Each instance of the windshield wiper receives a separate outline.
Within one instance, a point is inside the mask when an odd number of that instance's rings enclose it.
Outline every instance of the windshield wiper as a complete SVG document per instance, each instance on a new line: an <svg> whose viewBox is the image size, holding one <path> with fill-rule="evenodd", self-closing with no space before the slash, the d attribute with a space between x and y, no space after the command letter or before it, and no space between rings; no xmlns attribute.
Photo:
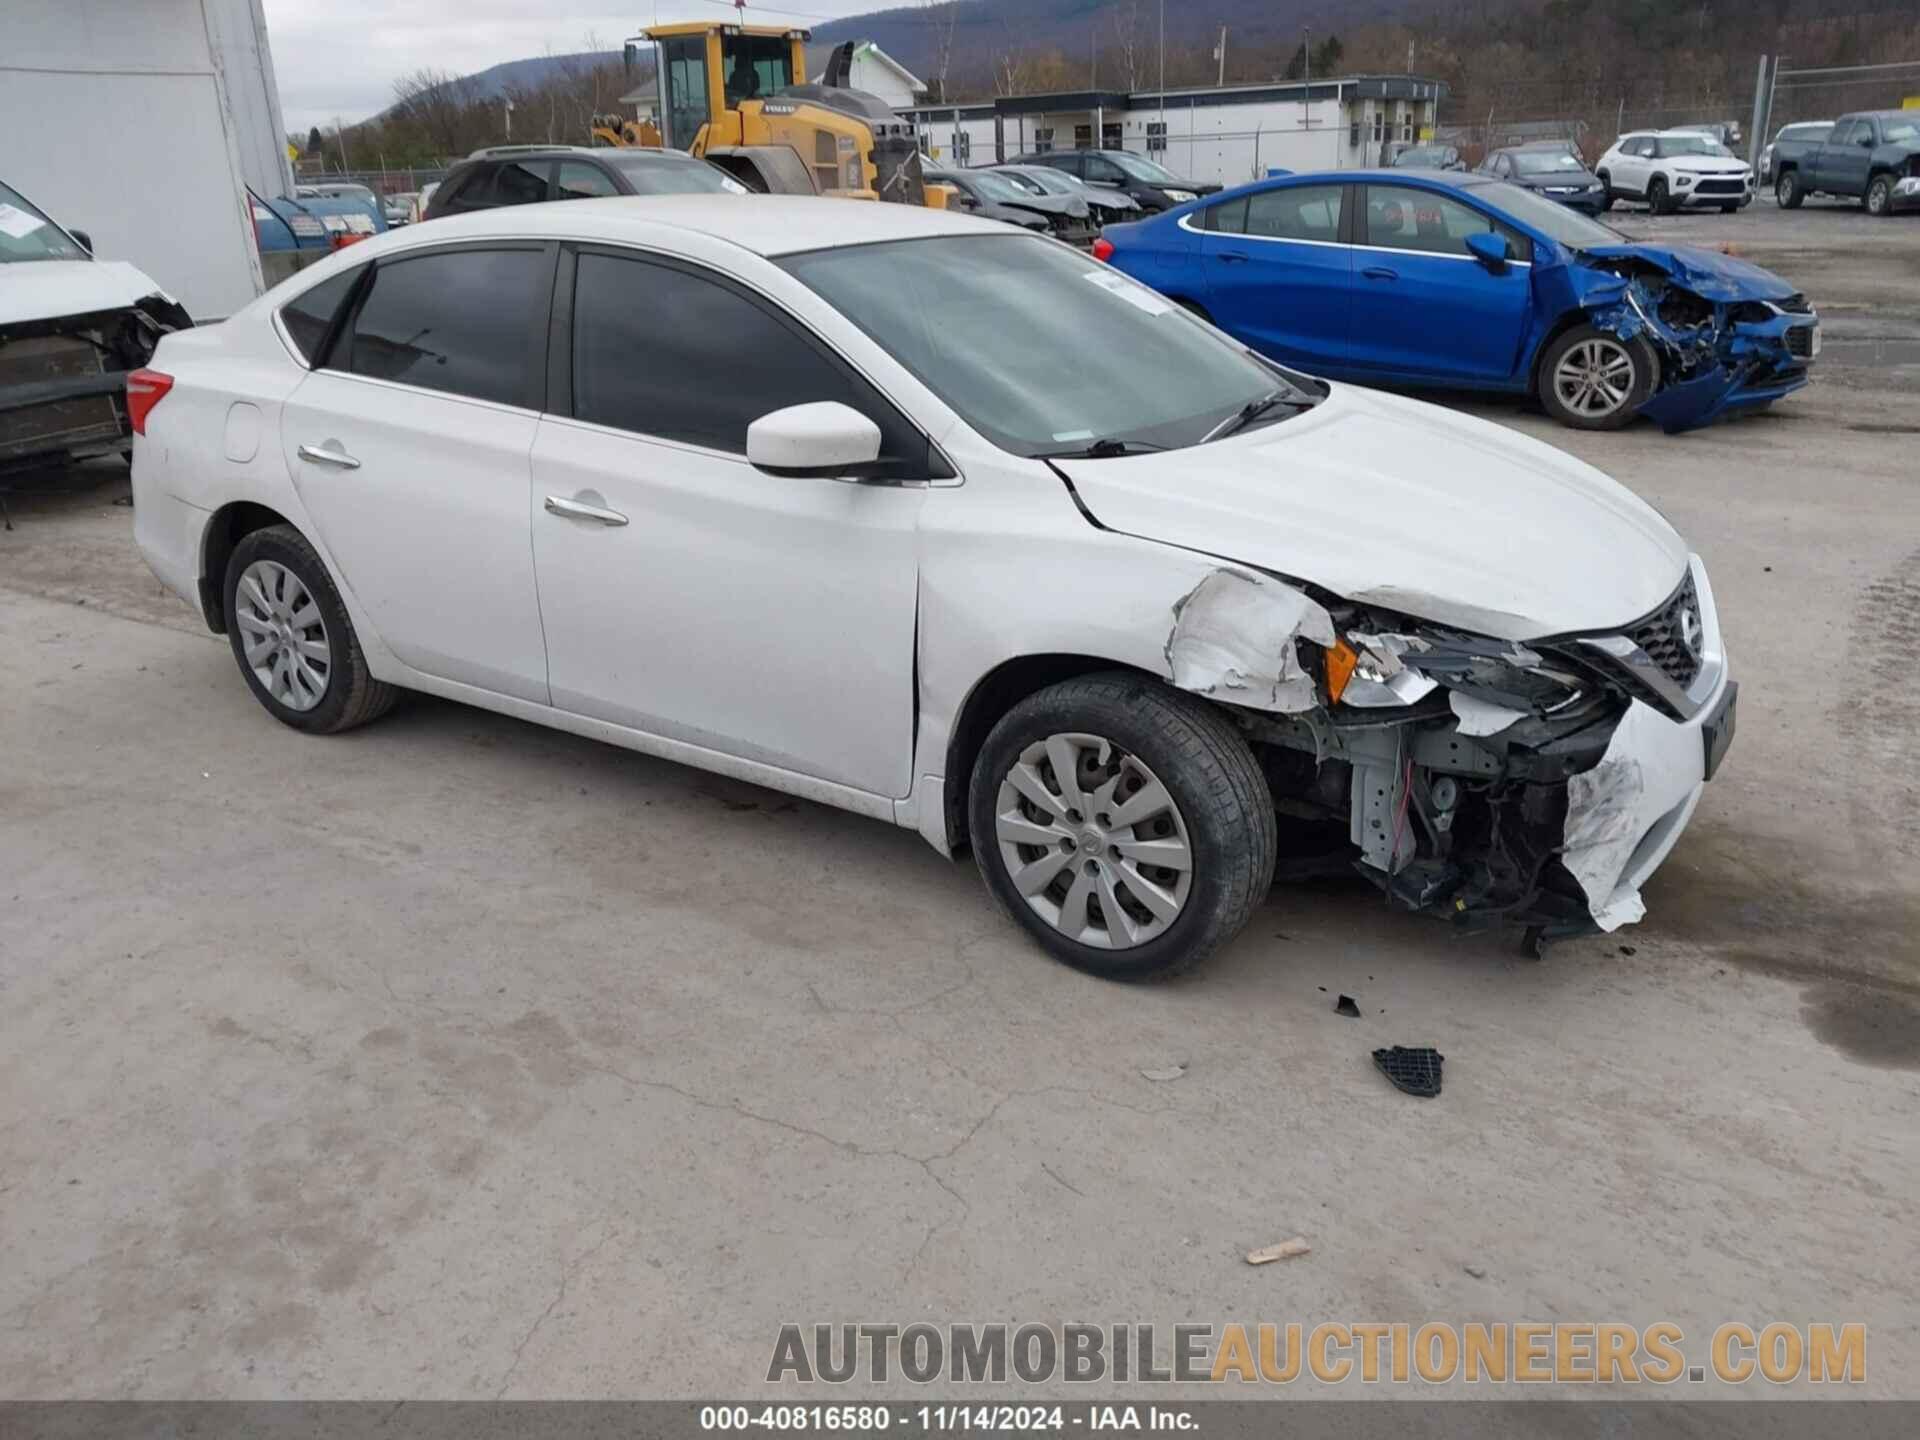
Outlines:
<svg viewBox="0 0 1920 1440"><path fill-rule="evenodd" d="M1244 404L1234 415L1228 417L1210 430L1198 443L1203 444L1238 432L1267 411L1282 403L1306 403L1295 398L1289 391L1277 389Z"/></svg>
<svg viewBox="0 0 1920 1440"><path fill-rule="evenodd" d="M1061 458L1117 458L1129 455L1162 452L1168 447L1145 442L1114 437L1103 437L1075 450L1043 452L1036 458L1050 459Z"/></svg>

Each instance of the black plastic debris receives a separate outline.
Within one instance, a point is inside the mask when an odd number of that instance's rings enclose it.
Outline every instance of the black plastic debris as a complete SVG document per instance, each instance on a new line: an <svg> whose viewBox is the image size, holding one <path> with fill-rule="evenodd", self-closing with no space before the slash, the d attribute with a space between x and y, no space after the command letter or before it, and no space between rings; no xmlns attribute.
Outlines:
<svg viewBox="0 0 1920 1440"><path fill-rule="evenodd" d="M1372 1055L1376 1066L1397 1089L1419 1098L1433 1098L1441 1094L1443 1055L1431 1048L1394 1047L1373 1050Z"/></svg>
<svg viewBox="0 0 1920 1440"><path fill-rule="evenodd" d="M1334 1007L1334 1012L1339 1015L1351 1018L1360 1018L1360 1012L1355 1001L1349 996L1342 994L1338 998Z"/></svg>

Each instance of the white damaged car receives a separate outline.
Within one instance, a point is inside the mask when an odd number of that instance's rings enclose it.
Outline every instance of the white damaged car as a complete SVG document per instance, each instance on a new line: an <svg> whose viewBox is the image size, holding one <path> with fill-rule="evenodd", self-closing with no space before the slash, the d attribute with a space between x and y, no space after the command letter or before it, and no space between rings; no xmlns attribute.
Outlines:
<svg viewBox="0 0 1920 1440"><path fill-rule="evenodd" d="M185 310L140 270L125 261L95 261L86 234L65 229L14 189L0 182L0 472L119 452L128 449L129 420L124 392L127 374L145 363L161 335L191 324Z"/></svg>
<svg viewBox="0 0 1920 1440"><path fill-rule="evenodd" d="M493 209L369 240L308 269L216 328L169 335L134 389L136 534L152 568L229 638L242 678L266 711L296 730L331 733L375 718L405 690L427 691L913 827L945 854L970 849L994 898L1054 956L1099 975L1140 979L1192 964L1233 936L1266 898L1279 850L1351 861L1396 905L1465 926L1512 925L1538 937L1612 928L1640 916L1639 887L1678 841L1733 733L1734 694L1705 569L1660 515L1592 467L1497 425L1276 368L1134 282L1060 244L956 213L801 198L685 197Z"/></svg>

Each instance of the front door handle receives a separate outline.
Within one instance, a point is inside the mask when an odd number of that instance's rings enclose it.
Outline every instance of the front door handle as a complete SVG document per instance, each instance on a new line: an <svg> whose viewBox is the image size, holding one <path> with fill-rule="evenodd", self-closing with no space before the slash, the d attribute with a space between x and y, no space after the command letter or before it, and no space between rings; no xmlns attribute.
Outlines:
<svg viewBox="0 0 1920 1440"><path fill-rule="evenodd" d="M303 460L348 470L360 468L361 462L345 452L337 441L330 440L320 445L302 445L298 447L298 456Z"/></svg>
<svg viewBox="0 0 1920 1440"><path fill-rule="evenodd" d="M590 520L609 526L624 526L630 523L626 515L606 507L559 496L547 495L543 504L547 512L563 517Z"/></svg>
<svg viewBox="0 0 1920 1440"><path fill-rule="evenodd" d="M1398 276L1396 271L1390 268L1382 266L1369 266L1363 268L1362 273L1366 278L1378 280L1397 280Z"/></svg>
<svg viewBox="0 0 1920 1440"><path fill-rule="evenodd" d="M1249 257L1245 252L1228 251L1217 254L1220 260L1227 263L1238 263L1245 262Z"/></svg>

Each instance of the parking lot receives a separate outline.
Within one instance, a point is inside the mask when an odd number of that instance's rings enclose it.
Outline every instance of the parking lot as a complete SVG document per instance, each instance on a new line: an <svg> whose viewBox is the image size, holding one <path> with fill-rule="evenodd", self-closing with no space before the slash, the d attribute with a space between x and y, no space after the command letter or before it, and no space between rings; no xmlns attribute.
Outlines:
<svg viewBox="0 0 1920 1440"><path fill-rule="evenodd" d="M1727 1319L1866 1322L1869 1396L1920 1396L1910 1359L1920 1341L1920 744L1920 217L1881 222L1830 204L1781 215L1765 202L1740 215L1610 216L1634 237L1726 246L1800 284L1821 313L1826 347L1813 385L1764 414L1684 435L1574 433L1513 402L1458 402L1593 461L1661 509L1707 560L1741 691L1740 737L1634 927L1522 959L1513 936L1462 938L1434 921L1389 912L1362 881L1280 885L1244 936L1191 979L1153 988L1104 985L1049 962L991 907L970 864L948 864L911 832L443 701L415 698L378 725L319 741L274 724L242 686L226 644L150 576L132 543L125 467L102 462L22 487L0 545L0 1254L0 1394L24 1396L686 1397L739 1392L764 1372L782 1322L974 1321L1675 1320L1692 1337ZM1389 1089L1368 1054L1396 1043L1445 1053L1445 1094L1420 1102ZM1253 1269L1244 1252L1298 1234L1310 1255Z"/></svg>

